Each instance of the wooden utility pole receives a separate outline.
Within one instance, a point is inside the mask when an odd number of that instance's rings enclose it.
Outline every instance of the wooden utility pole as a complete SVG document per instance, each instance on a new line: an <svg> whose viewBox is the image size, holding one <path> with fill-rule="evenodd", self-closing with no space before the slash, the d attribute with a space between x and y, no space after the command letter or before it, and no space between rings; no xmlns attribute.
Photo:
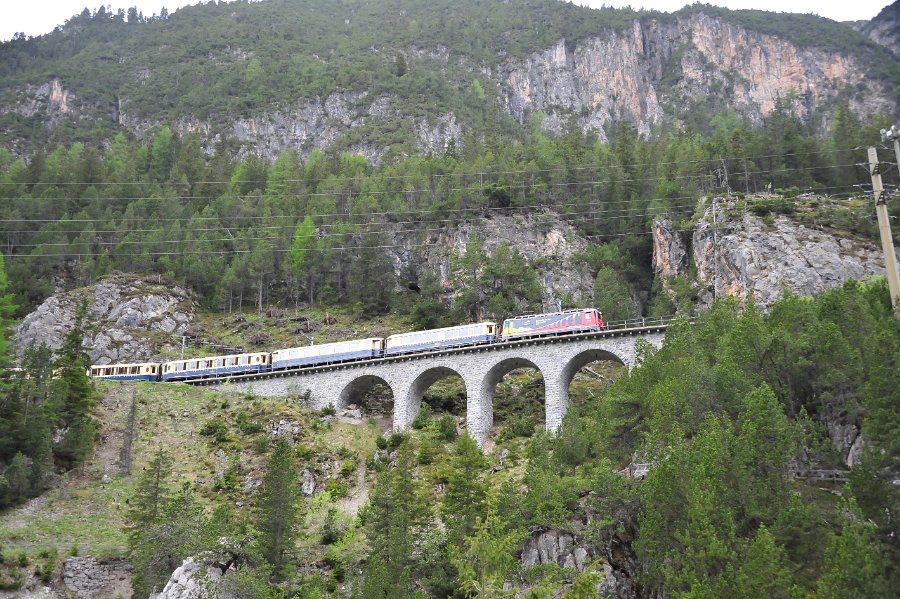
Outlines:
<svg viewBox="0 0 900 599"><path fill-rule="evenodd" d="M898 298L900 298L900 280L898 280L898 273L897 262L891 234L889 217L887 211L885 194L883 188L876 147L868 147L868 154L874 197L876 205L876 212L885 260L886 272L892 304L894 311L898 312Z"/></svg>

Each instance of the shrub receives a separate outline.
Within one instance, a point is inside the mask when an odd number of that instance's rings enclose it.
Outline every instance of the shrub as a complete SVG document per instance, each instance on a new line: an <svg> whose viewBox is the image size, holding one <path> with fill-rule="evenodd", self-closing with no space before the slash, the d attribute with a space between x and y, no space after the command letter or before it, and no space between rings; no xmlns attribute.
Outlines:
<svg viewBox="0 0 900 599"><path fill-rule="evenodd" d="M332 416L336 414L336 409L334 405L332 404L328 404L328 405L323 408L322 407L321 414L324 416Z"/></svg>
<svg viewBox="0 0 900 599"><path fill-rule="evenodd" d="M377 449L386 450L388 447L388 442L386 438L382 435L378 435L375 441Z"/></svg>
<svg viewBox="0 0 900 599"><path fill-rule="evenodd" d="M514 415L508 420L507 424L502 433L500 439L507 440L519 437L529 438L533 436L535 427L535 420L532 416L520 415Z"/></svg>
<svg viewBox="0 0 900 599"><path fill-rule="evenodd" d="M246 412L242 411L237 414L236 420L238 428L243 434L248 435L259 433L263 431L264 429L263 425L259 421L253 420L249 417Z"/></svg>
<svg viewBox="0 0 900 599"><path fill-rule="evenodd" d="M270 441L268 437L264 435L261 435L254 438L253 445L254 452L258 454L262 455L268 452L270 445Z"/></svg>
<svg viewBox="0 0 900 599"><path fill-rule="evenodd" d="M411 425L414 430L422 430L431 422L432 414L431 409L428 404L423 403L420 408L419 412L413 420Z"/></svg>
<svg viewBox="0 0 900 599"><path fill-rule="evenodd" d="M444 413L437 422L436 434L439 439L445 442L450 442L455 441L458 435L455 419L451 414Z"/></svg>
<svg viewBox="0 0 900 599"><path fill-rule="evenodd" d="M205 422L203 426L199 431L201 435L213 437L217 443L225 443L228 439L228 429L226 423L221 418L215 417Z"/></svg>
<svg viewBox="0 0 900 599"><path fill-rule="evenodd" d="M394 449L398 447L404 443L407 439L407 434L402 432L393 432L387 440L387 444L389 448Z"/></svg>

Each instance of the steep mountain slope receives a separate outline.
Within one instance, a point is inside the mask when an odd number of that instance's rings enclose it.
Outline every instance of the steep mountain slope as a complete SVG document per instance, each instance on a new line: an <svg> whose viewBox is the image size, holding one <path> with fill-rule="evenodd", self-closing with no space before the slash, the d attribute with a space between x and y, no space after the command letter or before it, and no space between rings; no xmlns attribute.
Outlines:
<svg viewBox="0 0 900 599"><path fill-rule="evenodd" d="M900 0L897 0L890 5L885 7L877 16L870 21L862 23L858 30L866 35L876 42L890 49L896 54L900 55Z"/></svg>
<svg viewBox="0 0 900 599"><path fill-rule="evenodd" d="M776 21L762 11L731 11L699 5L670 14L608 9L594 10L546 0L522 2L341 2L269 0L257 3L210 4L183 8L164 19L146 20L139 16L85 11L54 33L34 39L17 39L0 46L0 136L5 143L23 153L42 139L103 138L122 128L140 135L160 124L172 124L180 133L195 132L209 145L234 138L249 151L271 159L288 146L306 154L315 146L350 150L376 162L395 154L442 153L451 145L460 146L467 135L521 137L532 122L557 133L574 128L603 134L608 124L625 119L647 135L654 127L690 120L696 107L709 111L732 107L758 124L781 99L815 125L824 125L821 114L837 100L848 100L856 114L895 113L897 106L892 90L900 80L892 53L845 25L809 15L780 15Z"/></svg>

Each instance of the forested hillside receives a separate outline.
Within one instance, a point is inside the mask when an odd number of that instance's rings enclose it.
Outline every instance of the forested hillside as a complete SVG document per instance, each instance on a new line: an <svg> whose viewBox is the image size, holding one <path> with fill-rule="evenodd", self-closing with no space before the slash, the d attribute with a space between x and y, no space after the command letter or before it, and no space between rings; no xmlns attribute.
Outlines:
<svg viewBox="0 0 900 599"><path fill-rule="evenodd" d="M571 223L595 247L578 258L597 276L602 269L618 283L599 290L596 301L613 287L629 289L634 296L651 291L650 236L652 218L665 215L689 225L700 195L781 190L790 197L810 190L840 198L858 197L867 173L856 165L865 155L855 148L877 135L874 125L864 126L842 105L834 112L834 133L825 139L808 135L800 120L783 107L777 111L760 131L730 112L712 118L708 136L688 131L646 141L625 124L613 130L609 144L576 132L557 138L536 131L526 144L487 139L484 145L470 145L443 158L415 157L376 169L356 155L315 152L305 161L289 150L270 165L253 154L239 160L225 147L211 157L204 156L196 136L181 137L165 127L145 142L118 134L107 150L79 143L39 152L26 161L0 149L0 197L6 203L1 227L11 287L21 311L29 310L55 288L83 285L112 270L171 275L195 291L207 308L230 309L244 305L359 304L363 315L389 311L431 313L430 324L487 316L495 319L540 304L532 266L516 255L490 256L468 251L452 281L424 268L415 256L430 251L464 258L459 249L429 245L428 234L459 222L490 218L495 214L539 213ZM870 208L865 205L839 215L822 210L815 222L876 239ZM412 256L401 266L391 252L403 244ZM646 299L619 317L636 316L653 302ZM578 306L590 298L559 298L567 305ZM884 181L893 186L896 176L888 170ZM451 288L467 292L448 296Z"/></svg>

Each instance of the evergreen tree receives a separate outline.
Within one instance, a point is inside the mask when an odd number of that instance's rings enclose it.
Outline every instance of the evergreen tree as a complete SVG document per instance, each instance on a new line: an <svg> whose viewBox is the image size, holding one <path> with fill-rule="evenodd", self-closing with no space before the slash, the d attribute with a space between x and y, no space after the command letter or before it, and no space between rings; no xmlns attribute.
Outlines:
<svg viewBox="0 0 900 599"><path fill-rule="evenodd" d="M412 551L423 534L428 515L412 470L412 457L409 448L404 445L398 449L396 468L380 472L364 514L365 524L371 557L378 556L387 572L385 579L395 585L391 591L394 596L403 596L402 590L397 588L405 571L416 564ZM375 579L383 575L375 571Z"/></svg>
<svg viewBox="0 0 900 599"><path fill-rule="evenodd" d="M297 472L291 444L281 437L275 444L260 490L259 513L257 527L261 534L259 542L261 554L278 575L289 558L286 554L294 548L298 513L296 502Z"/></svg>
<svg viewBox="0 0 900 599"><path fill-rule="evenodd" d="M753 599L760 597L765 597L775 599L789 599L793 596L792 589L790 567L784 548L777 545L772 535L765 526L761 525L737 571L735 590L735 596L740 598Z"/></svg>
<svg viewBox="0 0 900 599"><path fill-rule="evenodd" d="M478 518L482 517L487 493L487 485L482 479L485 462L481 450L473 439L468 435L462 435L456 442L441 507L441 515L447 530L449 540L461 549L464 538L472 534Z"/></svg>
<svg viewBox="0 0 900 599"><path fill-rule="evenodd" d="M9 365L12 359L9 337L10 332L8 319L12 317L16 309L16 305L13 302L13 294L9 293L9 283L4 264L4 256L0 252L0 369ZM4 390L0 387L0 394Z"/></svg>
<svg viewBox="0 0 900 599"><path fill-rule="evenodd" d="M864 520L856 503L849 491L849 487L845 487L841 508L843 512L841 530L839 534L833 534L826 548L822 573L817 586L817 598L826 599L885 599L895 595L896 587L892 593L887 578L887 563L875 534L874 526Z"/></svg>

